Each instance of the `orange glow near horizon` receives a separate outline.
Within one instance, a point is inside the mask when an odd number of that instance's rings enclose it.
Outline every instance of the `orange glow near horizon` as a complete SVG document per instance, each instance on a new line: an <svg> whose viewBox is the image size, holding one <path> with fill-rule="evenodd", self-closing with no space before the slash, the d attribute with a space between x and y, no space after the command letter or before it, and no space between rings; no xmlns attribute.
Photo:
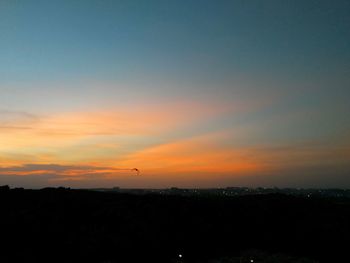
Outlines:
<svg viewBox="0 0 350 263"><path fill-rule="evenodd" d="M250 111L247 105L238 109L231 106L190 103L179 103L140 108L124 108L108 110L54 114L27 120L18 119L7 124L7 129L0 129L0 176L35 176L45 178L49 182L65 183L94 180L108 186L110 181L119 179L132 180L134 173L132 169L136 167L141 170L142 177L147 179L149 184L158 180L166 181L170 183L185 177L195 185L200 185L201 180L207 180L216 175L231 179L279 172L286 167L312 165L317 161L339 161L339 157L344 155L344 149L335 147L333 154L328 154L329 148L319 149L300 147L269 147L262 145L239 145L240 139L244 139L249 127L237 127L231 129L201 131L198 127L209 127L208 122L227 114L233 115L242 111ZM349 156L347 147L345 151Z"/></svg>
<svg viewBox="0 0 350 263"><path fill-rule="evenodd" d="M158 177L164 174L164 171L171 171L170 180L178 174L215 172L222 173L237 173L242 174L256 172L262 167L253 160L245 160L239 157L239 152L224 148L220 143L227 135L217 132L201 135L195 135L197 126L210 119L226 113L232 114L242 109L226 105L214 105L183 102L176 104L156 105L140 108L127 108L113 109L88 112L76 112L55 114L48 116L40 116L32 120L26 120L17 119L13 122L8 124L8 129L2 129L0 142L1 174L7 176L21 176L50 175L55 177L48 180L73 179L84 180L96 175L105 180L133 174L128 169L136 167L140 169L145 176L150 175ZM189 136L185 133L186 129L194 129L194 135ZM54 165L70 167L56 170ZM37 165L36 169L27 165ZM45 169L52 164L53 168Z"/></svg>

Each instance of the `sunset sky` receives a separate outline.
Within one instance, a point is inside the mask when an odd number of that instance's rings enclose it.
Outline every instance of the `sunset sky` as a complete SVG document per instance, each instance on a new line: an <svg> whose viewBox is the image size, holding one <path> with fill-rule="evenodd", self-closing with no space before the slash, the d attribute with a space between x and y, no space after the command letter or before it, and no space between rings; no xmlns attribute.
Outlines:
<svg viewBox="0 0 350 263"><path fill-rule="evenodd" d="M61 0L54 1L34 0L0 0L0 183L16 187L38 188L48 186L91 187L135 187L152 188L176 186L181 187L270 186L287 187L350 187L350 1L278 0L177 1L130 0L119 1ZM142 172L138 176L132 168L137 168Z"/></svg>

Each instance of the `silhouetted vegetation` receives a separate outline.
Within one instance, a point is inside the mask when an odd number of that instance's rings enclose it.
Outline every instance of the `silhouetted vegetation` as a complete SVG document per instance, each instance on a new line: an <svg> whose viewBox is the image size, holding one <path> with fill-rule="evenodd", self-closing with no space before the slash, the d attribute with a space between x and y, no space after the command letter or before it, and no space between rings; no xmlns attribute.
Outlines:
<svg viewBox="0 0 350 263"><path fill-rule="evenodd" d="M349 262L347 248L350 241L350 200L344 199L307 198L277 194L255 195L231 197L205 196L147 195L136 195L79 190L49 188L40 190L9 189L5 187L0 187L1 227L1 247L0 262L133 262L248 262L252 259L257 262Z"/></svg>

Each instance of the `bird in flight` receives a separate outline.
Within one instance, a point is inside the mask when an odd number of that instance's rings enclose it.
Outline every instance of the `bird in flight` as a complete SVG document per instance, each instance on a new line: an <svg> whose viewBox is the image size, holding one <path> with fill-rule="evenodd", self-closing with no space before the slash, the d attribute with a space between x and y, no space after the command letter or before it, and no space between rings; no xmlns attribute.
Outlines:
<svg viewBox="0 0 350 263"><path fill-rule="evenodd" d="M141 174L140 173L140 170L136 168L134 168L130 170L135 171L136 171L137 175Z"/></svg>

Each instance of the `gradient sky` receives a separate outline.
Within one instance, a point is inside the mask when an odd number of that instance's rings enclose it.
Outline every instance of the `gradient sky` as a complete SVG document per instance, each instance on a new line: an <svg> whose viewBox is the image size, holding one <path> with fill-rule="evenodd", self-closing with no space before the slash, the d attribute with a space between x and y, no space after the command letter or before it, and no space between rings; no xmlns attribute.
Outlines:
<svg viewBox="0 0 350 263"><path fill-rule="evenodd" d="M209 187L242 186L316 187L350 187L350 1L290 0L166 1L97 1L83 0L79 1L1 0L0 8L0 184L37 188L47 186L98 187ZM136 176L130 169L136 167L141 170L141 176Z"/></svg>

